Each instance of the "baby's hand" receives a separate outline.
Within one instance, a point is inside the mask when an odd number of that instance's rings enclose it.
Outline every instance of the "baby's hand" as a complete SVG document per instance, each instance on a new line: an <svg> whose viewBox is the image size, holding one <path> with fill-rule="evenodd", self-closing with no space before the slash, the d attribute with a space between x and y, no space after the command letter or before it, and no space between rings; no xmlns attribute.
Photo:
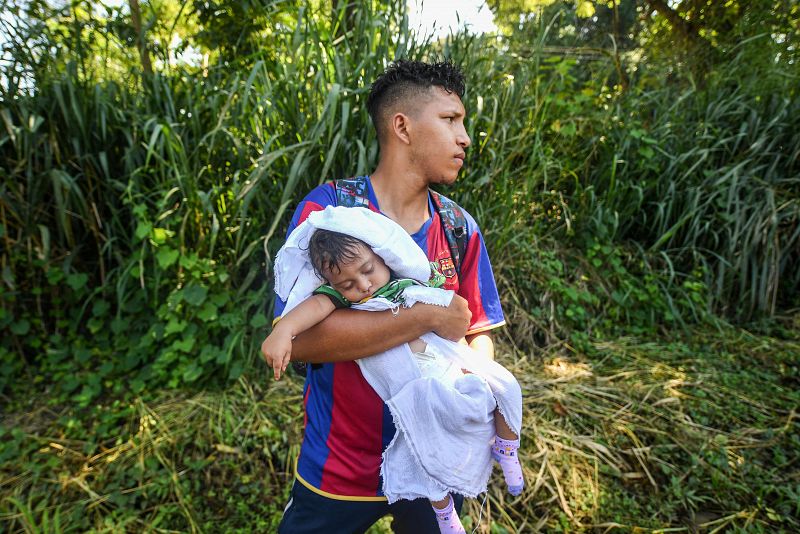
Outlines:
<svg viewBox="0 0 800 534"><path fill-rule="evenodd" d="M278 380L287 367L290 361L292 344L290 336L283 336L277 331L273 331L263 342L261 348L262 353L266 361L274 370L274 379Z"/></svg>

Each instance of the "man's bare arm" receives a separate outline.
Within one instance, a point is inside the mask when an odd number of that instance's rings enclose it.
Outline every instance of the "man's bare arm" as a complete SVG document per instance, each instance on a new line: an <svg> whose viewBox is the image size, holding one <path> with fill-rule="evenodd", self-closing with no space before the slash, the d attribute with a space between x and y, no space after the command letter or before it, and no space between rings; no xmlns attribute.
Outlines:
<svg viewBox="0 0 800 534"><path fill-rule="evenodd" d="M494 360L494 347L493 338L490 332L479 332L479 333L466 336L467 344L473 349L484 355L491 360Z"/></svg>
<svg viewBox="0 0 800 534"><path fill-rule="evenodd" d="M471 315L465 299L455 295L450 305L446 308L439 306L417 304L409 308L401 308L396 316L390 311L379 312L345 309L335 311L320 323L295 337L292 347L292 360L313 363L348 361L376 354L410 341L432 331L445 338L456 340L465 335Z"/></svg>

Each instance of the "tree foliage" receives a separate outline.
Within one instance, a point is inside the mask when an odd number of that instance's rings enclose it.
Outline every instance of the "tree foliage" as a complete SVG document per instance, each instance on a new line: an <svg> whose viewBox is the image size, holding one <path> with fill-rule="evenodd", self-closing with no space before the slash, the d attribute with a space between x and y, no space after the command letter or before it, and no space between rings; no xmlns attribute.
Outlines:
<svg viewBox="0 0 800 534"><path fill-rule="evenodd" d="M269 530L279 520L295 455L301 397L299 383L265 387L256 349L271 323L270 265L297 199L324 180L369 172L377 162L378 146L364 105L368 84L392 58L451 58L463 66L469 80L465 101L472 144L462 176L449 192L481 221L508 319L499 344L531 392L527 441L551 446L525 464L542 480L539 494L518 502L488 497L508 514L494 517L496 530L538 526L557 532L595 525L797 531L797 394L797 312L800 302L800 117L797 6L789 1L667 2L676 20L656 2L493 2L505 34L480 36L460 33L436 42L414 43L400 1L107 2L6 2L0 71L0 395L9 406L0 422L0 469L8 481L0 495L0 519L12 530L109 530ZM9 414L34 398L47 405L38 418ZM185 396L200 389L205 393L161 404L157 395ZM699 510L719 511L715 519L695 520ZM683 24L703 45L679 36Z"/></svg>
<svg viewBox="0 0 800 534"><path fill-rule="evenodd" d="M798 37L800 39L800 9L795 2L784 0L758 0L754 1L734 0L723 2L711 0L684 0L673 2L657 0L493 0L488 3L492 8L499 26L507 33L513 33L539 18L549 21L554 16L564 17L567 12L572 14L569 21L559 24L576 26L576 42L588 46L612 46L625 49L640 48L653 57L680 58L706 70L711 62L723 61L726 54L742 42L760 35L768 35L784 59L797 60Z"/></svg>
<svg viewBox="0 0 800 534"><path fill-rule="evenodd" d="M65 337L80 355L88 335L102 335L132 321L142 329L136 343L117 345L112 336L104 350L137 354L119 369L140 368L141 381L190 382L224 368L231 377L242 371L229 348L246 354L246 330L267 324L254 299L242 308L249 317L234 314L241 302L220 296L235 291L241 300L255 286L265 289L263 271L294 196L321 180L368 169L376 162L377 146L363 104L366 84L390 57L447 54L464 63L472 82L468 100L476 163L461 181L458 195L482 207L484 187L491 186L511 214L528 213L538 224L511 216L491 219L497 232L509 237L501 255L518 249L512 235L558 234L579 248L612 246L591 262L615 261L619 269L604 273L608 284L577 298L580 279L559 283L566 257L516 267L506 272L509 292L538 278L559 301L554 309L563 314L526 330L524 336L540 339L613 329L610 316L641 327L698 317L710 310L743 319L794 303L800 278L792 269L798 243L797 200L797 63L793 62L793 12L759 14L736 4L679 3L674 9L687 20L707 20L717 8L716 45L722 55L731 33L765 17L783 29L742 40L721 66L709 65L700 89L684 64L660 56L657 40L667 21L647 14L634 1L597 5L592 17L574 17L575 3L539 2L537 15L501 41L465 36L410 49L402 11L365 1L356 9L275 1L236 5L140 3L140 30L136 29L127 7L78 2L59 7L36 1L16 9L4 72L3 260L9 310L1 322L13 335L4 338L6 354L21 350L32 361L40 361L39 347ZM519 294L520 313L533 318L538 307L533 292ZM642 263L616 247L627 243L643 249ZM609 50L607 29L617 24L618 48ZM152 55L151 75L142 63L141 45ZM153 362L139 359L143 349L158 355ZM200 367L190 353L205 350ZM221 318L212 329L201 326L213 317ZM520 258L539 254L521 247ZM164 361L181 371L171 376ZM205 344L187 341L202 334ZM382 15L391 25L375 25Z"/></svg>

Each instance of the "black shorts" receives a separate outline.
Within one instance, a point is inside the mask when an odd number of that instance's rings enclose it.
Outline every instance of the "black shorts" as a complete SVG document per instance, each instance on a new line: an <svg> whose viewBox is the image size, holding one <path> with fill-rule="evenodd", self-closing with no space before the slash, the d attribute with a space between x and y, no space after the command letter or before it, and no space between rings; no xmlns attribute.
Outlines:
<svg viewBox="0 0 800 534"><path fill-rule="evenodd" d="M360 534L365 532L382 517L389 514L393 515L392 530L398 534L439 534L440 532L430 501L426 499L401 500L390 505L385 501L354 501L333 499L315 493L296 480L292 489L290 498L278 530L278 534ZM453 495L455 506L460 513L463 502L463 496Z"/></svg>

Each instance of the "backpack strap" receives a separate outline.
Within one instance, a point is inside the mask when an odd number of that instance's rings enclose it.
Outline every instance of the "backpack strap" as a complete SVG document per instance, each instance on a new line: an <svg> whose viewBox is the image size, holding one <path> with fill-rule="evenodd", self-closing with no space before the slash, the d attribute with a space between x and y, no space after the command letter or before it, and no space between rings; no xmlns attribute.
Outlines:
<svg viewBox="0 0 800 534"><path fill-rule="evenodd" d="M353 207L369 207L368 191L366 178L362 176L343 179L335 180L336 201L338 206Z"/></svg>
<svg viewBox="0 0 800 534"><path fill-rule="evenodd" d="M439 214L445 235L451 254L456 271L459 277L461 276L461 264L466 253L467 243L467 230L466 219L460 207L452 200L430 189L431 196L434 206Z"/></svg>

